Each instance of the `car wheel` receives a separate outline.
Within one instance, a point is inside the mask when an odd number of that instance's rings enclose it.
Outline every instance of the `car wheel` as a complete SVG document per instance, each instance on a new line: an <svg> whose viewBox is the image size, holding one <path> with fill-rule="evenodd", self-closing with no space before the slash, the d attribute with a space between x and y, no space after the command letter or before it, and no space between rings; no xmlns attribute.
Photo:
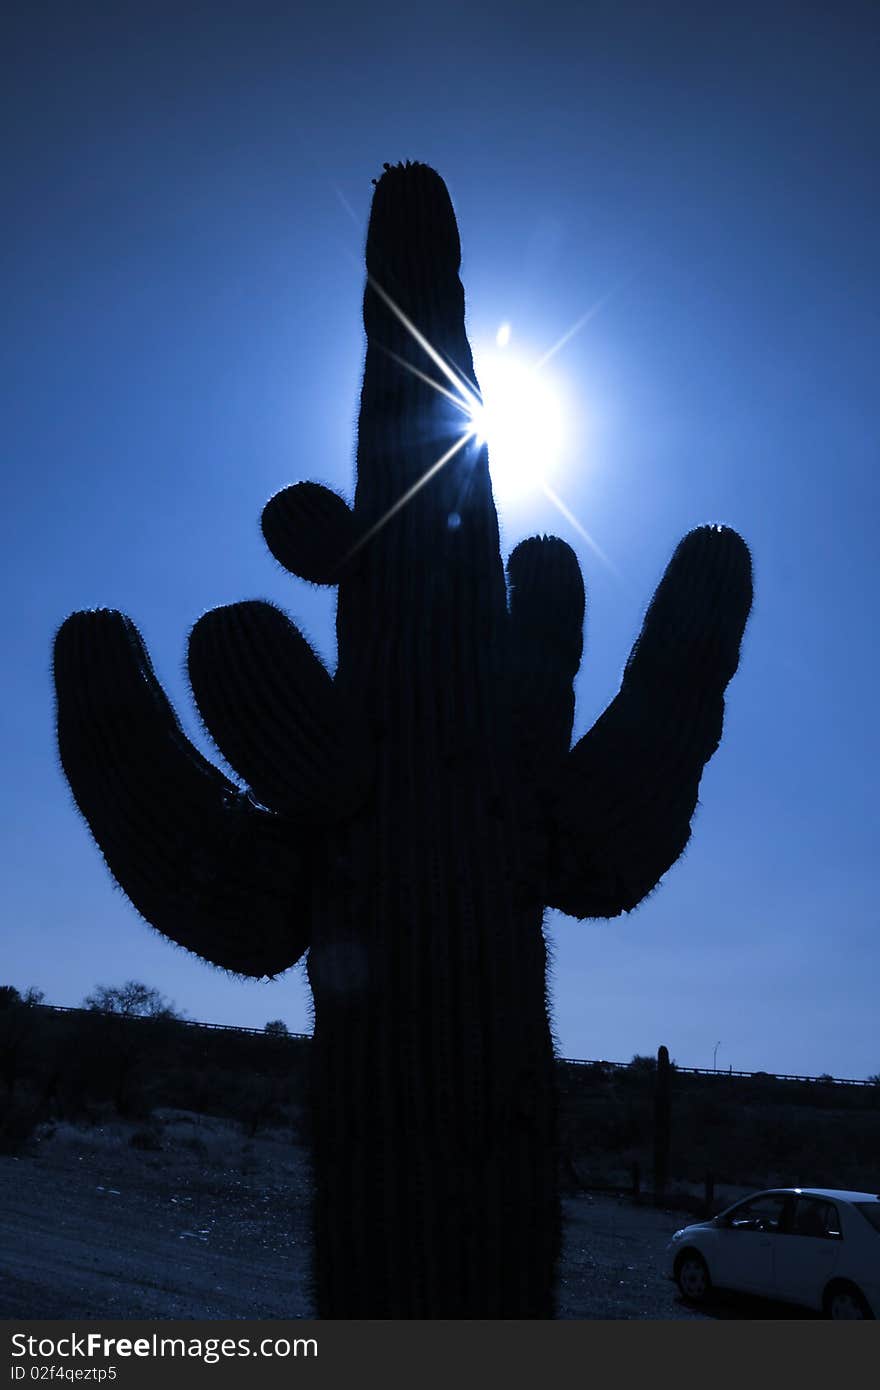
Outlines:
<svg viewBox="0 0 880 1390"><path fill-rule="evenodd" d="M834 1286L825 1296L825 1313L828 1318L837 1320L842 1319L854 1320L871 1319L873 1315L864 1297L856 1286L850 1284Z"/></svg>
<svg viewBox="0 0 880 1390"><path fill-rule="evenodd" d="M708 1268L704 1259L697 1251L684 1251L675 1264L675 1277L680 1291L685 1300L696 1303L704 1301L710 1292L711 1284Z"/></svg>

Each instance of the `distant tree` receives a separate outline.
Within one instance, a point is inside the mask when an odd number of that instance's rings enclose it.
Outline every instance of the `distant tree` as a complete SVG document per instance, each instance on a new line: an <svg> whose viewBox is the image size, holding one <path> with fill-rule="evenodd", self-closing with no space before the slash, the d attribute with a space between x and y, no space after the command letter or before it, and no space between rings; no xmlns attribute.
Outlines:
<svg viewBox="0 0 880 1390"><path fill-rule="evenodd" d="M42 1003L45 996L43 992L32 985L22 994L18 989L10 985L1 985L0 990L0 1009L10 1008L19 1005L33 1006Z"/></svg>
<svg viewBox="0 0 880 1390"><path fill-rule="evenodd" d="M96 1022L101 1031L97 1037L102 1056L99 1083L109 1087L117 1113L125 1118L135 1114L140 1103L141 1084L149 1059L155 1056L156 1027L184 1018L157 989L131 979L119 986L99 985L92 993L84 998L82 1007L101 1016ZM128 1020L137 1019L149 1020L149 1027L132 1027Z"/></svg>
<svg viewBox="0 0 880 1390"><path fill-rule="evenodd" d="M136 981L130 980L117 987L99 985L94 992L83 999L82 1007L91 1011L156 1019L179 1019L183 1017L157 989Z"/></svg>
<svg viewBox="0 0 880 1390"><path fill-rule="evenodd" d="M43 1001L43 993L31 985L23 994L17 988L4 984L0 989L0 1073L5 1083L7 1094L11 1098L15 1090L16 1082L24 1062L27 1045L32 1038L36 1024L36 1017L27 1010Z"/></svg>
<svg viewBox="0 0 880 1390"><path fill-rule="evenodd" d="M275 1037L289 1037L289 1028L282 1019L277 1019L266 1022L264 1029L264 1034Z"/></svg>
<svg viewBox="0 0 880 1390"><path fill-rule="evenodd" d="M880 1087L880 1073L875 1074L871 1075L866 1079L872 1085Z"/></svg>

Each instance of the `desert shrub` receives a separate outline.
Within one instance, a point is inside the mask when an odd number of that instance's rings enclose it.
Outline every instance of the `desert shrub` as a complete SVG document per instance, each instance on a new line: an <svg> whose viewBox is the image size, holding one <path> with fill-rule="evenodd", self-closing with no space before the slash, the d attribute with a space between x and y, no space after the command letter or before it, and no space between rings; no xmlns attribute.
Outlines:
<svg viewBox="0 0 880 1390"><path fill-rule="evenodd" d="M0 1154L16 1156L22 1153L33 1138L41 1119L40 1106L33 1101L13 1099L0 1111Z"/></svg>
<svg viewBox="0 0 880 1390"><path fill-rule="evenodd" d="M628 1065L630 1070L641 1073L652 1073L656 1070L657 1062L655 1056L635 1054Z"/></svg>

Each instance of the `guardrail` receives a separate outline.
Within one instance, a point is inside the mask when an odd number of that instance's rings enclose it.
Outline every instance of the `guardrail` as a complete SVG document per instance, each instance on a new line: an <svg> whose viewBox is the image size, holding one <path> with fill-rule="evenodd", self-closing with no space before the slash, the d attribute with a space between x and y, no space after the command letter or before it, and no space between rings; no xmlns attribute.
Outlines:
<svg viewBox="0 0 880 1390"><path fill-rule="evenodd" d="M747 1071L728 1068L722 1069L686 1067L673 1063L673 1069L676 1074L701 1075L716 1077L730 1077L746 1079L765 1079L780 1081L803 1082L866 1087L875 1086L875 1082L866 1079L838 1078L826 1075L816 1076L793 1074L770 1073L762 1070L754 1071ZM610 1062L605 1060L597 1061L567 1058L558 1058L557 1060L568 1065L603 1068L610 1070L633 1070L631 1063Z"/></svg>
<svg viewBox="0 0 880 1390"><path fill-rule="evenodd" d="M254 1036L275 1036L283 1038L306 1040L310 1039L311 1035L289 1031L283 1034L267 1035L265 1029L249 1028L244 1026L207 1022L174 1017L171 1021L187 1027L218 1031L225 1031ZM123 1017L130 1021L152 1021L151 1015L125 1014L108 1011L70 1006L40 1004L33 1007L53 1013L91 1015L98 1014L109 1017Z"/></svg>
<svg viewBox="0 0 880 1390"><path fill-rule="evenodd" d="M877 1084L867 1079L843 1078L794 1074L771 1073L760 1070L755 1072L741 1070L686 1067L673 1064L676 1074L734 1078L830 1084L841 1086L869 1087ZM217 1031L224 1031L253 1036L270 1036L262 1029L185 1019L174 1020L186 1027ZM556 1061L571 1066L600 1068L610 1071L633 1071L631 1063L560 1057ZM42 1004L33 1006L49 1012L71 1014L91 1014L105 1012L98 1010L89 1010L74 1006ZM298 1040L309 1040L312 1034L289 1032L273 1036ZM129 1019L144 1019L143 1015L116 1015L111 1013L107 1016L123 1016Z"/></svg>

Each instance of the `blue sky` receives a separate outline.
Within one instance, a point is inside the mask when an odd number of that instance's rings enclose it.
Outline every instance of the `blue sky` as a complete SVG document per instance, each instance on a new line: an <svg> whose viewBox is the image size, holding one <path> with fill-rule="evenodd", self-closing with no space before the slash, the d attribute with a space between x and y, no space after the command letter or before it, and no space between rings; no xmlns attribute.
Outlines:
<svg viewBox="0 0 880 1390"><path fill-rule="evenodd" d="M577 688L577 737L612 699L651 592L682 533L705 520L734 524L753 548L757 599L728 703L725 739L704 777L692 845L655 894L630 917L606 925L550 916L554 1029L561 1054L622 1060L664 1044L683 1063L740 1067L861 1077L879 1071L876 777L878 430L878 16L872 4L446 4L190 4L83 4L20 11L7 74L4 381L3 640L2 979L74 1005L96 984L142 978L196 1018L258 1026L274 1016L308 1028L308 992L300 969L271 984L239 983L184 955L149 929L112 884L58 771L49 654L55 628L72 608L118 606L137 621L188 734L206 752L182 670L187 631L207 607L257 595L281 603L332 663L333 596L286 577L265 550L257 525L264 500L287 482L314 477L351 494L362 336L362 250L372 185L385 160L424 159L446 178L460 221L470 334L478 363L506 321L516 350L536 358L599 300L603 305L546 367L567 407L566 442L553 485L610 561L605 564L541 493L500 505L505 552L526 534L551 530L575 545L588 583L587 648Z"/></svg>

